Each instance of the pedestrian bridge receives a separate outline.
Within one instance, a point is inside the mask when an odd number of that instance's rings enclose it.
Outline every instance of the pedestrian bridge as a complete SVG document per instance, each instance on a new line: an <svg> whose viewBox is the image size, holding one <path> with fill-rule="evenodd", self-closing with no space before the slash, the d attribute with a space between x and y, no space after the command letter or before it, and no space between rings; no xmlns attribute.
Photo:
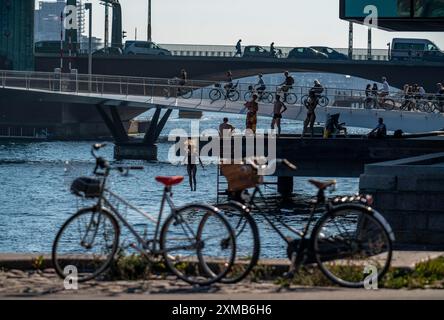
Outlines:
<svg viewBox="0 0 444 320"><path fill-rule="evenodd" d="M213 82L197 81L190 81L178 92L180 87L177 82L166 79L94 75L35 72L0 71L0 95L2 90L16 91L18 95L26 92L42 102L65 102L87 104L98 107L98 111L104 115L105 122L111 126L119 121L118 110L119 106L139 107L144 109L155 108L159 111L156 122L160 115L160 109L169 110L168 117L171 110L203 111L238 114L245 113L244 103L248 89L248 84L239 84L237 88L239 98L225 99L222 92L221 99L215 100L210 99L211 90L224 90L215 88ZM365 95L362 91L327 88L324 93L329 98L330 102L329 106L316 108L317 121L324 122L328 114L340 113L340 122L345 122L347 126L370 128L374 128L379 117L383 117L389 131L400 129L406 132L413 133L433 131L444 128L444 113L374 109L366 109L363 105ZM306 110L301 102L303 96L307 94L309 88L295 87L292 92L297 97L295 104L287 104L289 110L285 113L284 118L295 120L304 120L306 116ZM267 101L259 101L259 116L272 117L273 104ZM337 101L349 101L348 105L338 105ZM399 106L401 103L395 94L394 99ZM276 92L276 87L269 87L270 92ZM110 110L110 115L108 115L107 106Z"/></svg>

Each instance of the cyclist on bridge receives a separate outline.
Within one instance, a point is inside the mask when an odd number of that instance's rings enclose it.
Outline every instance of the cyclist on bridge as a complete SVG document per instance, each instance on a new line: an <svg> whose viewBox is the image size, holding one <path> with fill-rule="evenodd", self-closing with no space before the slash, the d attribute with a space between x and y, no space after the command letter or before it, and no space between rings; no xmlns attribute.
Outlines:
<svg viewBox="0 0 444 320"><path fill-rule="evenodd" d="M255 87L256 87L256 90L259 96L260 101L261 99L263 94L266 89L266 87L265 83L263 79L263 75L261 74L259 74L258 77L259 78L258 82Z"/></svg>
<svg viewBox="0 0 444 320"><path fill-rule="evenodd" d="M281 85L281 89L284 93L284 97L283 102L287 102L287 95L289 90L292 89L295 82L294 78L290 75L288 71L285 71L284 74L285 78L284 82L279 85L280 87Z"/></svg>

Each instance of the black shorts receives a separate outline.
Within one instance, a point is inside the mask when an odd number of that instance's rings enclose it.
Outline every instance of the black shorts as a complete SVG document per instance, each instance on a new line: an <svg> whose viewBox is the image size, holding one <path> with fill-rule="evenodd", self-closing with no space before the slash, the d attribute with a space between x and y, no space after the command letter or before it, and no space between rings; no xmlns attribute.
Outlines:
<svg viewBox="0 0 444 320"><path fill-rule="evenodd" d="M282 119L282 115L280 114L276 114L276 112L273 116L273 119Z"/></svg>

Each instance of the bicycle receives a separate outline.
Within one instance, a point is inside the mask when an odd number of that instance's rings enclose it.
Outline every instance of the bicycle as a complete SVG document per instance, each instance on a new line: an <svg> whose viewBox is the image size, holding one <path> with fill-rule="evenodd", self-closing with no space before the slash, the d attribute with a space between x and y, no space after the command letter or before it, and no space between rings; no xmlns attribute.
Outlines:
<svg viewBox="0 0 444 320"><path fill-rule="evenodd" d="M297 95L295 93L291 92L292 88L290 88L286 91L284 91L282 87L277 87L276 94L281 96L282 98L282 102L294 105L295 104L297 103L298 99Z"/></svg>
<svg viewBox="0 0 444 320"><path fill-rule="evenodd" d="M270 103L273 103L274 98L272 93L268 91L262 91L262 93L259 93L254 87L250 85L248 88L248 90L244 95L244 99L245 101L249 101L251 100L253 95L256 94L258 95L258 100Z"/></svg>
<svg viewBox="0 0 444 320"><path fill-rule="evenodd" d="M324 107L328 106L330 102L328 97L324 95L322 95L318 97L318 102L317 104L322 107ZM301 101L304 106L308 106L310 99L309 95L304 95L301 99Z"/></svg>
<svg viewBox="0 0 444 320"><path fill-rule="evenodd" d="M393 99L384 97L374 96L372 97L368 97L365 102L365 108L368 109L378 109L393 110L395 109L395 102Z"/></svg>
<svg viewBox="0 0 444 320"><path fill-rule="evenodd" d="M175 89L177 98L190 99L193 95L193 88L191 87L187 87L184 81L182 85L181 82L183 80L181 80L177 78L170 80L168 80L168 87L164 89L164 93L166 98L170 98L171 96L171 91L172 87Z"/></svg>
<svg viewBox="0 0 444 320"><path fill-rule="evenodd" d="M224 212L224 214L234 229L236 238L236 256L235 267L220 282L229 283L235 283L244 279L257 264L260 254L261 243L255 217L259 216L262 222L266 222L279 236L287 245L287 255L291 262L290 270L285 276L291 279L303 264L317 264L324 275L334 283L347 287L364 287L366 276L366 266L376 266L377 278L381 279L390 267L392 255L392 243L395 239L390 226L379 212L371 208L372 200L371 196L360 195L349 197L339 197L332 200L326 200L325 191L336 186L336 180L322 182L315 180L308 181L318 189L315 202L313 201L309 215L304 226L299 230L291 226L280 218L274 223L269 216L277 217L268 204L260 188L261 180L258 176L258 171L261 167L256 164L250 159L240 165L226 169L222 172L227 178L229 185L229 190L242 198L243 203L232 201L215 205ZM276 164L285 165L287 170L296 170L296 166L285 160L276 160ZM255 200L257 195L265 206L261 206ZM324 209L322 213L317 212L318 207L323 205ZM254 188L252 194L247 192L247 188ZM294 237L286 237L289 232Z"/></svg>
<svg viewBox="0 0 444 320"><path fill-rule="evenodd" d="M215 84L213 89L209 91L209 97L212 102L222 99L223 96L225 100L229 100L233 102L234 102L238 101L240 97L240 93L237 89L239 83L236 83L235 85L228 89L228 93L227 91L226 93L224 88L222 88L221 84Z"/></svg>
<svg viewBox="0 0 444 320"><path fill-rule="evenodd" d="M176 208L172 200L172 186L180 184L184 177L155 177L164 187L158 219L132 205L126 200L109 190L106 186L111 170L115 170L127 176L130 170L143 170L143 167L127 167L119 166L113 167L103 158L95 153L106 145L98 144L92 146L91 153L97 162L93 171L95 178L81 177L74 180L70 190L77 196L98 200L93 206L80 209L65 222L57 233L52 249L52 261L57 274L62 278L66 278L65 267L76 267L78 282L83 282L96 278L109 268L118 250L122 224L137 241L130 246L152 262L162 256L170 271L189 284L208 285L220 280L230 270L235 258L235 240L232 228L217 208L201 203L191 204ZM153 238L146 238L146 230L142 236L127 220L119 209L119 204L124 205L138 213L155 225ZM171 212L161 224L164 208L166 204L171 208ZM113 204L111 199L115 200L117 205Z"/></svg>

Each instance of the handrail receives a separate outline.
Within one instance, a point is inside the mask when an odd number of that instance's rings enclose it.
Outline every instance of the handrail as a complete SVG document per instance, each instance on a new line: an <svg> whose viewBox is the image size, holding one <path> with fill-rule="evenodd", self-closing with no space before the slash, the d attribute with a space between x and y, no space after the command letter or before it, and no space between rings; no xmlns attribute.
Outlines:
<svg viewBox="0 0 444 320"><path fill-rule="evenodd" d="M0 75L2 87L9 87L22 88L28 90L45 90L61 92L99 94L112 94L121 95L127 98L131 96L142 96L154 98L163 96L165 91L169 92L169 97L187 99L178 93L180 89L190 90L194 107L198 108L204 100L209 100L209 91L215 89L214 82L198 80L188 80L184 86L179 84L180 79L172 79L141 77L115 76L109 75L93 75L70 73L38 72L0 70ZM337 88L324 88L323 96L332 97L339 102L343 97L347 103L358 103L358 108L362 108L368 99L374 99L374 97L366 97L365 90ZM300 86L293 86L290 92L295 94L297 99L302 102L302 97L308 94L310 87ZM401 90L391 92L389 98L400 105L410 99L405 99L405 95ZM426 93L419 99L412 98L415 102L428 101L441 104L441 99L435 94ZM245 93L249 92L250 83L239 83L237 89L240 101L244 100ZM279 85L268 85L266 91L272 94L278 92ZM220 99L217 105L221 106L221 110L225 109L229 103L228 99ZM226 91L221 85L217 90ZM263 100L258 102L265 103Z"/></svg>

